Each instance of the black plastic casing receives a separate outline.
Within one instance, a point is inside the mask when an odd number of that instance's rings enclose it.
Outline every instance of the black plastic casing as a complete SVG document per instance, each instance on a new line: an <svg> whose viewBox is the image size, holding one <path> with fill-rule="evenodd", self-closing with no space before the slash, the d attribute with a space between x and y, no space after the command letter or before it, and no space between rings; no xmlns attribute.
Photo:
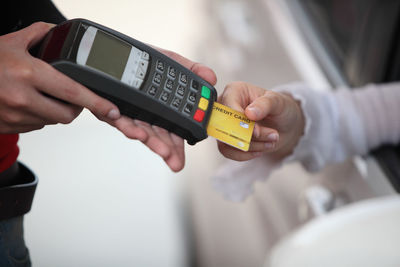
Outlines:
<svg viewBox="0 0 400 267"><path fill-rule="evenodd" d="M97 94L111 101L119 107L121 114L159 126L187 140L188 144L192 145L208 137L206 129L212 110L213 103L217 98L217 92L213 86L177 62L149 46L143 43L109 28L84 19L74 19L65 22L53 28L42 41L39 50L37 57L47 62L63 73L92 90ZM149 54L150 58L147 73L141 88L138 90L103 72L88 66L83 66L76 63L76 58L79 45L82 37L88 26L93 26L124 41L129 44ZM186 115L180 111L182 107L178 110L173 109L169 104L171 100L170 98L167 105L158 100L158 96L162 90L159 90L156 97L152 97L145 92L152 84L152 78L155 72L156 64L158 60L162 61L165 65L174 67L178 74L183 73L187 75L188 81L195 80L199 83L199 87L194 107L197 107L201 94L201 86L206 86L210 89L211 93L207 110L206 109L204 119L200 122L194 121L193 116L196 108L193 109L190 115ZM189 92L187 88L183 99L186 99ZM164 75L160 85L164 84L166 79Z"/></svg>

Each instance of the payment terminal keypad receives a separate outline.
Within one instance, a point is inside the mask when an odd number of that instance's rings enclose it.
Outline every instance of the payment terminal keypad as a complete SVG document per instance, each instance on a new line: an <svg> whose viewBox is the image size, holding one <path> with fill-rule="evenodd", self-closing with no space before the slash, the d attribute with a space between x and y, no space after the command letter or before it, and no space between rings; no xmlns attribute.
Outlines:
<svg viewBox="0 0 400 267"><path fill-rule="evenodd" d="M148 87L143 89L150 96L156 99L163 104L185 116L191 117L195 121L201 123L205 117L205 113L208 108L210 97L210 89L204 85L200 88L199 82L193 79L189 80L190 75L184 72L180 72L172 66L168 66L164 61L157 60L154 68L154 72L150 78L152 82Z"/></svg>

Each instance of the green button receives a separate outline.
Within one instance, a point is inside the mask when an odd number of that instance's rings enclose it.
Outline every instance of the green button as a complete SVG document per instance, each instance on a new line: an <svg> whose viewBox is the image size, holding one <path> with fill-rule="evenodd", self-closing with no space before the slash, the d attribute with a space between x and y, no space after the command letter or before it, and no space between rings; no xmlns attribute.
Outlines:
<svg viewBox="0 0 400 267"><path fill-rule="evenodd" d="M211 98L210 97L210 94L211 92L209 88L203 85L202 87L201 96L207 99Z"/></svg>

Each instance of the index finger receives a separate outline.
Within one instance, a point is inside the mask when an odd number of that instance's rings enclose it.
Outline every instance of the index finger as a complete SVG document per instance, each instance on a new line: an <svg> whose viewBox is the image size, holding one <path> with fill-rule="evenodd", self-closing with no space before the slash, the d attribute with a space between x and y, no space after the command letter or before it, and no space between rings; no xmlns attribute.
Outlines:
<svg viewBox="0 0 400 267"><path fill-rule="evenodd" d="M263 94L265 90L259 87L250 84L245 82L233 82L227 85L226 86L223 92L219 98L219 102L236 110L244 113L244 109L255 99Z"/></svg>
<svg viewBox="0 0 400 267"><path fill-rule="evenodd" d="M176 61L196 74L214 86L217 82L217 78L215 72L210 68L200 63L195 62L188 59L174 52L155 47L158 50L169 57Z"/></svg>
<svg viewBox="0 0 400 267"><path fill-rule="evenodd" d="M121 116L118 107L110 101L99 96L84 86L58 71L48 64L38 59L34 59L36 66L34 69L34 84L37 89L50 95L75 105L87 108L100 119L117 119Z"/></svg>

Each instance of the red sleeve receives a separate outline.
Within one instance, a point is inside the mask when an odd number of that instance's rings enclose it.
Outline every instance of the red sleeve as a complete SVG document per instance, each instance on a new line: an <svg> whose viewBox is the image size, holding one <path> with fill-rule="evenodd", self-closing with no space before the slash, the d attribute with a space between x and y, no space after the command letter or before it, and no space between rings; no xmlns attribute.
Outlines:
<svg viewBox="0 0 400 267"><path fill-rule="evenodd" d="M0 172L2 172L10 167L17 159L19 153L19 149L17 145L18 139L19 138L18 134L0 134Z"/></svg>

